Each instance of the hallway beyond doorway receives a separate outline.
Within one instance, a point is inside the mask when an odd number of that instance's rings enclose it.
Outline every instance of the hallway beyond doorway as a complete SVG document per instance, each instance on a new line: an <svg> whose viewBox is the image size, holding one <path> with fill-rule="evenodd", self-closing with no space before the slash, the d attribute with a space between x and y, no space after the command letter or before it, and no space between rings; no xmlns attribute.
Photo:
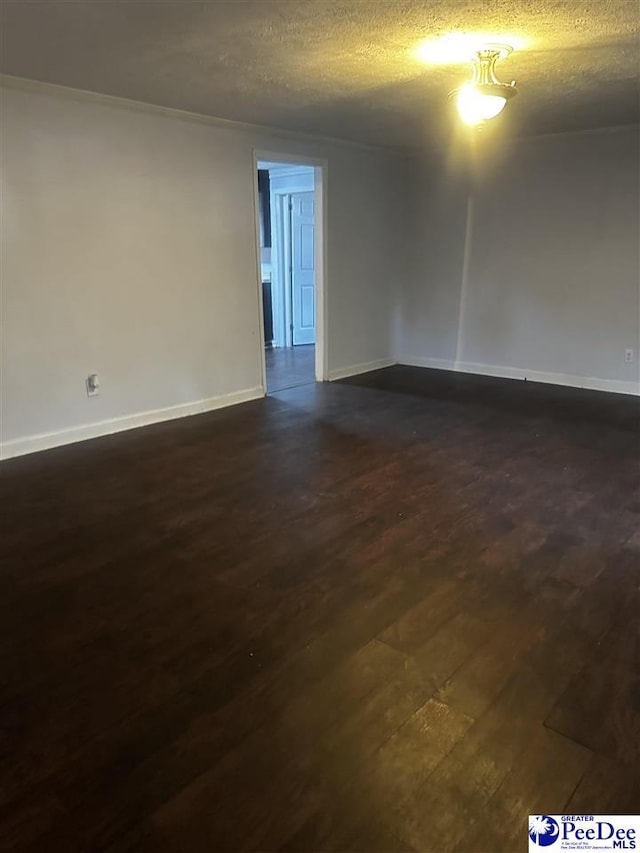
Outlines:
<svg viewBox="0 0 640 853"><path fill-rule="evenodd" d="M311 383L315 381L315 344L290 347L269 348L265 352L266 362L267 390L268 394L288 388Z"/></svg>

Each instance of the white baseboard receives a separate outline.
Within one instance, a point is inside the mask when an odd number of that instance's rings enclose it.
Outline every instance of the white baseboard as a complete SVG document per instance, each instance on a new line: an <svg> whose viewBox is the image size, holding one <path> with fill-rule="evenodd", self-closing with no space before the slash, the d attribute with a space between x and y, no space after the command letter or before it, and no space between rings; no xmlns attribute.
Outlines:
<svg viewBox="0 0 640 853"><path fill-rule="evenodd" d="M607 379L549 372L504 366L489 365L478 363L404 355L398 358L398 363L404 365L425 367L473 374L515 379L587 389L634 395L640 395L640 382Z"/></svg>
<svg viewBox="0 0 640 853"><path fill-rule="evenodd" d="M381 359L379 360L362 363L330 371L328 375L328 380L333 381L365 373L384 368L394 365L397 362L393 359Z"/></svg>
<svg viewBox="0 0 640 853"><path fill-rule="evenodd" d="M28 436L0 443L0 459L7 459L56 447L170 420L198 414L264 397L264 390L260 385L249 389L159 409L151 410L49 433Z"/></svg>
<svg viewBox="0 0 640 853"><path fill-rule="evenodd" d="M401 365L432 368L433 369L448 370L452 371L456 369L454 360L426 357L406 355L402 355L397 357L397 363Z"/></svg>

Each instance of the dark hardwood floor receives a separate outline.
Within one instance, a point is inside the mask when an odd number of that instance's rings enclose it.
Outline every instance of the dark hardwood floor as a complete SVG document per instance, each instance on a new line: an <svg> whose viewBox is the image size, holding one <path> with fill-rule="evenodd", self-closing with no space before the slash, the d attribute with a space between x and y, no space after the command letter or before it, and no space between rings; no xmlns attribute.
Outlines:
<svg viewBox="0 0 640 853"><path fill-rule="evenodd" d="M0 657L0 849L16 851L207 853L222 851L506 853L525 849L528 813L640 812L640 577L639 400L629 397L400 367L329 385L308 385L244 405L9 461L1 469Z"/></svg>

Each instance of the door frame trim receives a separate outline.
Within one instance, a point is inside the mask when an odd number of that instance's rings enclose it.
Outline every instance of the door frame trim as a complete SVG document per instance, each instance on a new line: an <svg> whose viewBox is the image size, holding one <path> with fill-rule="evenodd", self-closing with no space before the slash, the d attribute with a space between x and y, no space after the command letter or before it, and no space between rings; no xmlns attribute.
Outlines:
<svg viewBox="0 0 640 853"><path fill-rule="evenodd" d="M256 263L258 306L260 356L262 369L262 381L265 394L267 389L261 265L259 235L258 161L265 161L279 163L283 165L297 165L312 166L314 170L314 192L315 214L314 225L316 278L315 283L315 318L316 322L315 361L315 379L319 382L328 381L329 347L328 300L328 206L327 202L328 162L327 158L319 158L254 148L253 153L253 163Z"/></svg>

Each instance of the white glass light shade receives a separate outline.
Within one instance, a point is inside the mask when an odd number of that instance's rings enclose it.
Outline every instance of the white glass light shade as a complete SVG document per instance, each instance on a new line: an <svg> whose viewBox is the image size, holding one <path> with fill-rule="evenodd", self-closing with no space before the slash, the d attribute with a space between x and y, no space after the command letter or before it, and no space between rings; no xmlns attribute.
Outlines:
<svg viewBox="0 0 640 853"><path fill-rule="evenodd" d="M457 97L457 108L462 119L466 124L474 125L496 117L502 110L506 103L506 98L496 95L485 94L478 90L472 82L460 87Z"/></svg>

